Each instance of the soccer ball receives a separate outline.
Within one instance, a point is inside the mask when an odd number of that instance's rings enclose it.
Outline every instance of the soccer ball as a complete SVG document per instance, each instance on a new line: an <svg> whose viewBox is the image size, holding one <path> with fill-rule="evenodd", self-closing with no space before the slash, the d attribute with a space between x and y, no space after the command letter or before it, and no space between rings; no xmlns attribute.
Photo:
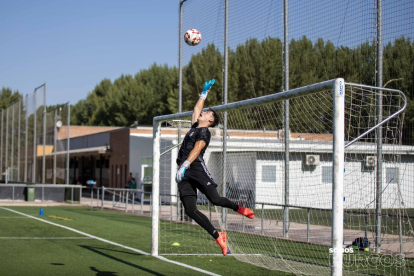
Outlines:
<svg viewBox="0 0 414 276"><path fill-rule="evenodd" d="M185 33L184 37L184 41L190 46L195 46L199 44L201 40L201 34L198 30L194 29L190 29Z"/></svg>

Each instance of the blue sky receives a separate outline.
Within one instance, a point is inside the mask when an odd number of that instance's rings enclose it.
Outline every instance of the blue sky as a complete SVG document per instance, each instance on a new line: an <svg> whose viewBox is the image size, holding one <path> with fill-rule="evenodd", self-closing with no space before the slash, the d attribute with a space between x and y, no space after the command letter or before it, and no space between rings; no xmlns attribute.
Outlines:
<svg viewBox="0 0 414 276"><path fill-rule="evenodd" d="M0 87L8 87L25 95L33 92L35 88L46 82L47 86L47 105L69 102L73 104L87 96L99 82L106 78L113 81L123 74L134 75L143 69L147 69L154 63L173 66L178 64L178 0L153 0L149 1L135 0L110 1L106 0L73 0L69 1L49 0L24 1L18 0L0 0Z"/></svg>
<svg viewBox="0 0 414 276"><path fill-rule="evenodd" d="M161 65L178 66L178 20L179 0L0 0L0 87L7 87L26 95L42 84L47 83L47 106L67 102L74 104L87 96L102 79L108 78L113 81L123 74L133 75L155 63ZM333 0L291 0L289 6L289 39L299 39L305 35L314 42L319 38L331 41L337 46L353 47L375 39L376 28L375 9L375 1L351 0L347 1ZM229 5L229 47L234 48L250 37L264 38L268 36L283 38L283 2L278 0L230 0ZM184 8L183 29L196 28L202 32L202 45L197 47L183 46L183 61L185 65L205 44L212 43L223 50L223 0L186 1ZM414 0L394 0L383 2L383 20L384 44L401 36L414 38Z"/></svg>

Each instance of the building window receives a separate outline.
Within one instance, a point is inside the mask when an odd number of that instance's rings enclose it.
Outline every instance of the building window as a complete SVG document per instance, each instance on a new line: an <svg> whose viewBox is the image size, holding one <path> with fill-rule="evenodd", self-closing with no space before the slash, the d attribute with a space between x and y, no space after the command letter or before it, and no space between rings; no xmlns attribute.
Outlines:
<svg viewBox="0 0 414 276"><path fill-rule="evenodd" d="M270 182L275 183L276 181L276 166L267 165L263 165L262 168L262 182Z"/></svg>
<svg viewBox="0 0 414 276"><path fill-rule="evenodd" d="M333 175L332 166L322 166L322 183L333 183Z"/></svg>
<svg viewBox="0 0 414 276"><path fill-rule="evenodd" d="M386 168L386 179L387 183L398 183L399 179L399 168Z"/></svg>

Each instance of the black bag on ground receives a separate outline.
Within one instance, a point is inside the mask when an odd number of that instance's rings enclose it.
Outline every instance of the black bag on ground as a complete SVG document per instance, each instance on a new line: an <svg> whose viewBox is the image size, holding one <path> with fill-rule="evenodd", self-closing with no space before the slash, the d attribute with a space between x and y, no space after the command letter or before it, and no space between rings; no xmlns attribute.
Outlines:
<svg viewBox="0 0 414 276"><path fill-rule="evenodd" d="M355 249L361 250L365 250L366 248L370 248L370 243L368 239L369 238L360 237L358 238L356 238L352 243L352 247Z"/></svg>

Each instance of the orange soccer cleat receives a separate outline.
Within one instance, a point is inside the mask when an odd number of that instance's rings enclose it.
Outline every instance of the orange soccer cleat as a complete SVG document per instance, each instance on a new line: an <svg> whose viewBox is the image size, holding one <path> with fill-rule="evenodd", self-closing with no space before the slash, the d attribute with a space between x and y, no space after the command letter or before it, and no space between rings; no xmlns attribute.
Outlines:
<svg viewBox="0 0 414 276"><path fill-rule="evenodd" d="M245 207L243 207L239 205L239 210L238 208L237 213L241 214L251 219L252 219L256 216L254 216L254 212L250 209Z"/></svg>
<svg viewBox="0 0 414 276"><path fill-rule="evenodd" d="M225 232L217 232L219 233L219 237L216 240L216 244L217 242L220 246L222 250L222 254L225 256L226 256L228 252L227 241L226 243L227 237L227 233Z"/></svg>

